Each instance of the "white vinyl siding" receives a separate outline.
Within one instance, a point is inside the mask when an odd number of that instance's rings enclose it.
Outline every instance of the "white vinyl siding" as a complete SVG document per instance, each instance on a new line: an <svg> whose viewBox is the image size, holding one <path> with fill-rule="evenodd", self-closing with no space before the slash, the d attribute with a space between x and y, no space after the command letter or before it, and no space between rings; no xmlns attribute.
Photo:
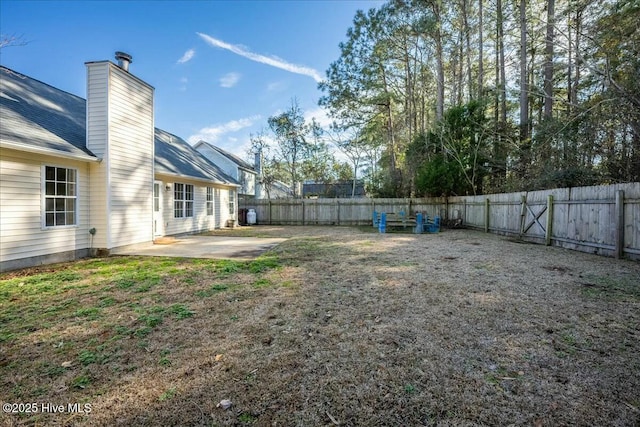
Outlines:
<svg viewBox="0 0 640 427"><path fill-rule="evenodd" d="M5 149L0 149L0 204L2 211L0 218L0 262L85 249L89 247L89 228L88 164L84 162L69 160ZM44 205L43 176L46 164L76 170L77 191L76 218L76 226L43 228Z"/></svg>
<svg viewBox="0 0 640 427"><path fill-rule="evenodd" d="M155 178L162 181L162 187L163 194L162 201L165 229L165 235L174 235L203 232L212 230L219 227L218 222L226 223L227 217L220 218L220 197L215 196L227 192L227 188L213 184L209 184L196 180L184 180L181 184L189 184L193 186L193 216L176 218L175 216L175 184L174 177L160 175ZM210 205L213 210L213 215L209 215L207 209L207 188L211 188L211 193L213 198ZM223 207L223 211L227 211L227 207ZM165 190L168 186L169 190Z"/></svg>
<svg viewBox="0 0 640 427"><path fill-rule="evenodd" d="M153 113L153 89L113 64L111 66L109 115L110 115L109 153L110 163L110 206L111 242L113 247L153 240L152 218L153 214L152 191L154 178L153 173L154 136Z"/></svg>
<svg viewBox="0 0 640 427"><path fill-rule="evenodd" d="M93 243L96 248L105 248L110 247L108 240L108 211L109 207L108 174L109 163L108 150L108 111L109 69L108 63L91 64L87 64L87 148L103 161L99 163L89 164L91 180L89 182L89 194L91 194L91 217L92 227L97 228Z"/></svg>
<svg viewBox="0 0 640 427"><path fill-rule="evenodd" d="M196 149L205 157L220 168L224 173L237 180L242 185L238 190L238 194L251 196L255 196L256 174L241 168L236 163L212 148L207 144L195 144L197 145Z"/></svg>
<svg viewBox="0 0 640 427"><path fill-rule="evenodd" d="M92 205L97 231L95 239L96 247L111 248L153 240L153 170L154 143L153 88L117 66L105 61L88 64L88 101L87 106L88 148L104 161L92 167L91 193L96 203Z"/></svg>
<svg viewBox="0 0 640 427"><path fill-rule="evenodd" d="M217 151L213 149L209 146L205 144L200 144L197 149L202 155L208 159L217 166L226 174L235 179L239 178L238 177L238 167L236 163L232 161L227 157L221 154Z"/></svg>

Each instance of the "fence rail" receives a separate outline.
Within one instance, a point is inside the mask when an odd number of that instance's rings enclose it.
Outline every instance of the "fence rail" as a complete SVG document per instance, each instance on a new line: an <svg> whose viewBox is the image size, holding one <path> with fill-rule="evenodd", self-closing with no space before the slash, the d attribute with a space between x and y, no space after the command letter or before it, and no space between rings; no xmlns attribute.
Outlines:
<svg viewBox="0 0 640 427"><path fill-rule="evenodd" d="M475 196L465 196L430 198L379 199L284 199L247 201L241 208L255 208L258 223L277 225L360 225L371 224L373 211L392 213L403 211L410 215L420 212L431 217L438 215L445 221L461 219L464 226L499 234L516 236L524 240L610 256L640 259L640 183L630 183L604 186L581 187Z"/></svg>

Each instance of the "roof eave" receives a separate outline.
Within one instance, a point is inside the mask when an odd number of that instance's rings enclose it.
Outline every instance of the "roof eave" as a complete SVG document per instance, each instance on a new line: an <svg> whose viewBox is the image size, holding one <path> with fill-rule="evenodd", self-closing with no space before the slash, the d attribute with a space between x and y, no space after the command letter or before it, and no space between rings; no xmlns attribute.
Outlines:
<svg viewBox="0 0 640 427"><path fill-rule="evenodd" d="M4 140L5 141L0 141L0 148L11 149L19 151L27 152L58 157L83 161L88 162L101 162L102 159L88 154L80 153L71 153L59 150L34 146L26 144L13 142Z"/></svg>
<svg viewBox="0 0 640 427"><path fill-rule="evenodd" d="M207 179L199 177L194 177L192 176L160 171L156 171L156 175L166 176L177 179L196 181L209 184L214 184L233 187L241 187L241 185L237 184Z"/></svg>

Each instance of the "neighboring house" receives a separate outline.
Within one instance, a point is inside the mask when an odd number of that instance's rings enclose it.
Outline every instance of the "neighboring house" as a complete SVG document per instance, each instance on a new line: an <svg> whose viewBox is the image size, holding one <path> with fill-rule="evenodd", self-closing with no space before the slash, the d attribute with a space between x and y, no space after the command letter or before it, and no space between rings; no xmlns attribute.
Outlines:
<svg viewBox="0 0 640 427"><path fill-rule="evenodd" d="M182 139L154 127L153 88L127 71L131 57L125 54L117 57L119 66L109 61L87 62L87 101L4 67L0 67L0 271L82 257L94 252L107 254L114 248L151 241L158 236L198 232L224 226L235 219L237 182L201 155Z"/></svg>
<svg viewBox="0 0 640 427"><path fill-rule="evenodd" d="M262 179L261 173L262 165L260 154L255 154L255 165L253 166L239 157L205 141L201 140L194 145L194 148L223 170L226 173L237 180L241 185L239 192L240 201L242 205L250 204L251 200L256 199L269 199L289 198L293 197L293 192L290 187L279 181L265 183Z"/></svg>
<svg viewBox="0 0 640 427"><path fill-rule="evenodd" d="M228 175L234 178L241 186L238 191L240 197L244 199L259 198L260 194L259 190L256 186L257 180L257 175L256 168L239 157L205 141L200 140L193 147Z"/></svg>
<svg viewBox="0 0 640 427"><path fill-rule="evenodd" d="M302 193L304 198L310 198L314 197L325 198L351 198L352 196L358 198L366 197L366 193L364 188L364 184L360 181L356 181L355 192L353 186L353 181L341 181L343 182L331 183L323 183L307 182L303 183Z"/></svg>

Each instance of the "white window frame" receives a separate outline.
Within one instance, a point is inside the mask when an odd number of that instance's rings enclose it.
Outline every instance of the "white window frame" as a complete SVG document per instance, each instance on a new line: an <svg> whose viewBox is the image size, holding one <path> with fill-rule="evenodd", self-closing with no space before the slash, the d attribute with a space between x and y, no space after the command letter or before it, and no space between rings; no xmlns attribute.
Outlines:
<svg viewBox="0 0 640 427"><path fill-rule="evenodd" d="M194 184L174 183L174 218L192 218L194 215Z"/></svg>
<svg viewBox="0 0 640 427"><path fill-rule="evenodd" d="M206 187L206 215L209 216L213 216L214 214L214 191L213 187Z"/></svg>
<svg viewBox="0 0 640 427"><path fill-rule="evenodd" d="M41 168L42 221L42 229L55 229L73 227L78 227L78 210L79 206L78 199L79 190L78 177L78 168L48 164L43 164ZM47 171L50 167L54 170L54 175L53 179L48 179ZM59 175L58 170L65 170L65 174L64 180L59 180ZM73 181L68 180L69 171L73 172ZM64 223L58 223L59 215L63 215ZM73 216L71 222L68 221L70 213ZM48 216L51 216L52 223L49 223ZM73 194L69 195L70 189ZM58 205L62 203L63 206Z"/></svg>
<svg viewBox="0 0 640 427"><path fill-rule="evenodd" d="M235 219L236 209L235 210L236 196L236 191L234 190L229 190L228 193L228 198L229 214L232 219Z"/></svg>

